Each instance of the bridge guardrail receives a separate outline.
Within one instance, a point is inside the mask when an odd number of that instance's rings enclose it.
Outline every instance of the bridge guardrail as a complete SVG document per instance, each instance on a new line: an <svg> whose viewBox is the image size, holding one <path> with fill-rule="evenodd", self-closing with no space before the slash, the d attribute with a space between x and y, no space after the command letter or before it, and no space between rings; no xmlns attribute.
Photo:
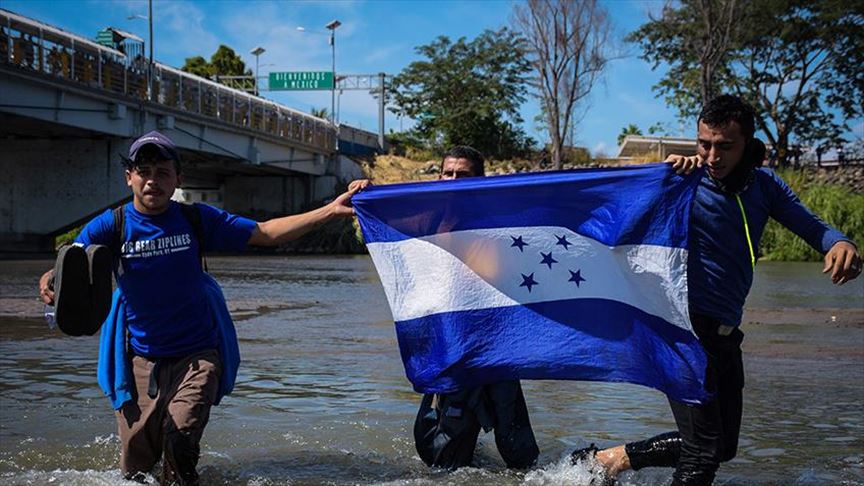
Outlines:
<svg viewBox="0 0 864 486"><path fill-rule="evenodd" d="M55 27L0 9L0 63L18 69L39 73L74 84L85 86L138 102L149 102L206 117L317 148L326 153L336 151L336 130L329 122L261 98L182 71L157 62L152 65L141 54L134 57ZM152 78L152 83L148 83L148 73Z"/></svg>

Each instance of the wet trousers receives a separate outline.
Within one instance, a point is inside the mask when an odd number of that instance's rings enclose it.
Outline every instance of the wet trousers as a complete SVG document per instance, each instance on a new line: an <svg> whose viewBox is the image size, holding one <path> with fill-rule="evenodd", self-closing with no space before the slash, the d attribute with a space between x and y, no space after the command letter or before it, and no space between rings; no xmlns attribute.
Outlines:
<svg viewBox="0 0 864 486"><path fill-rule="evenodd" d="M124 476L129 479L150 471L164 454L162 485L194 485L198 483L197 464L200 453L200 441L209 417L210 409L217 395L221 370L221 364L217 350L207 350L182 358L163 358L156 360L133 355L132 366L135 382L135 393L132 400L124 404L116 413L121 444L121 469Z"/></svg>
<svg viewBox="0 0 864 486"><path fill-rule="evenodd" d="M706 389L716 394L715 398L706 404L694 406L670 400L669 402L679 431L662 434L643 441L626 444L625 448L633 470L645 467L675 467L672 485L711 485L720 463L731 460L736 454L741 422L744 373L740 347L744 334L736 327L727 335L718 334L719 322L704 316L691 315L691 321L707 356Z"/></svg>
<svg viewBox="0 0 864 486"><path fill-rule="evenodd" d="M414 426L415 445L421 459L429 466L454 469L471 464L480 429L494 430L496 446L508 468L527 468L535 463L539 452L530 422L523 392L519 381L506 381L448 394L424 394Z"/></svg>

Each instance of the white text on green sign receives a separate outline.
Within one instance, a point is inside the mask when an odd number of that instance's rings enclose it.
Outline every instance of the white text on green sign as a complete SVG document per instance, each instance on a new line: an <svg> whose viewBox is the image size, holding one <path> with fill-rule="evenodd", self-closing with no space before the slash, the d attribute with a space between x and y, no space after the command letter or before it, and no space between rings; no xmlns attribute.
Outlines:
<svg viewBox="0 0 864 486"><path fill-rule="evenodd" d="M269 90L329 90L333 89L333 73L328 71L312 71L310 72L271 72L269 75Z"/></svg>

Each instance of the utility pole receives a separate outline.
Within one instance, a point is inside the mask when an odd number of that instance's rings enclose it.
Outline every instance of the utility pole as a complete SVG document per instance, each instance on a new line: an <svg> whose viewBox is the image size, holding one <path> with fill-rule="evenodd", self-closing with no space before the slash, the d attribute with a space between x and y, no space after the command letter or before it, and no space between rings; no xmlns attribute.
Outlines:
<svg viewBox="0 0 864 486"><path fill-rule="evenodd" d="M255 66L254 83L254 94L259 97L259 56L265 52L264 48L259 46L249 52L255 57L256 64Z"/></svg>
<svg viewBox="0 0 864 486"><path fill-rule="evenodd" d="M153 29L153 9L152 0L148 0L148 12L149 34L149 62L152 67L154 60Z"/></svg>
<svg viewBox="0 0 864 486"><path fill-rule="evenodd" d="M380 89L379 94L379 133L378 140L379 150L384 153L385 142L384 139L384 126L385 104L385 77L386 75L383 71L378 73Z"/></svg>

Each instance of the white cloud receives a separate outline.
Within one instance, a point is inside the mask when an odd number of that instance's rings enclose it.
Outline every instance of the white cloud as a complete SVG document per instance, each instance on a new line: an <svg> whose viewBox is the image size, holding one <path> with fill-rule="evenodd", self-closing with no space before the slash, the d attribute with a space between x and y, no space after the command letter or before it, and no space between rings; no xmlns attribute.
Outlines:
<svg viewBox="0 0 864 486"><path fill-rule="evenodd" d="M216 50L221 42L220 38L207 24L207 14L194 4L185 2L159 2L154 5L154 42L155 58L163 60L170 58L183 59L194 56L200 55L207 58ZM176 68L182 66L182 60L180 64Z"/></svg>
<svg viewBox="0 0 864 486"><path fill-rule="evenodd" d="M596 144L592 148L591 152L593 156L602 155L606 155L606 156L610 155L607 144L604 142L600 142Z"/></svg>
<svg viewBox="0 0 864 486"><path fill-rule="evenodd" d="M384 47L372 49L363 57L363 63L369 65L375 65L382 61L388 61L393 58L399 53L404 52L407 48L401 45L390 45Z"/></svg>
<svg viewBox="0 0 864 486"><path fill-rule="evenodd" d="M654 97L638 96L620 90L616 95L617 99L627 107L631 114L635 114L642 117L656 117L660 115L665 111L666 107L664 103L658 102Z"/></svg>

